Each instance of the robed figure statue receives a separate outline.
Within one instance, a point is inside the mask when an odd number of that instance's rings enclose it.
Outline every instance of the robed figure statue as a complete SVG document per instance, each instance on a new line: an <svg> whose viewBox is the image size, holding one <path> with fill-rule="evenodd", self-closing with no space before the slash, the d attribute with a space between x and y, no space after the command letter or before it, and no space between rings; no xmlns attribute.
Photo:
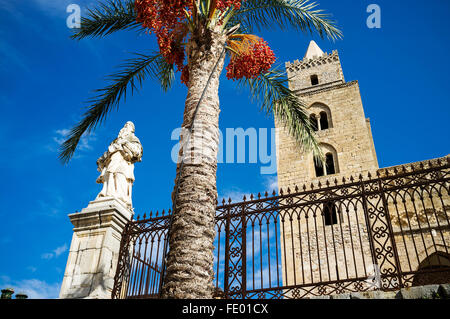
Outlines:
<svg viewBox="0 0 450 319"><path fill-rule="evenodd" d="M97 161L98 171L102 173L97 179L97 183L102 183L103 187L96 199L103 197L113 197L120 200L132 211L132 202L131 198L132 190L132 186L135 179L134 174L134 162L141 162L143 151L142 146L138 138L134 135L135 127L133 123L129 121L125 125L120 131L118 137L109 145L108 149Z"/></svg>

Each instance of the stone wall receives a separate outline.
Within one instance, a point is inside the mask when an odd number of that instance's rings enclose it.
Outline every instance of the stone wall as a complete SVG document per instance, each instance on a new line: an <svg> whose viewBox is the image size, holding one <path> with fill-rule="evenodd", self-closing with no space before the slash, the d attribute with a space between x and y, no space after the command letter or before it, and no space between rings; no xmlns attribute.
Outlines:
<svg viewBox="0 0 450 319"><path fill-rule="evenodd" d="M375 291L359 292L343 294L328 296L323 296L311 297L308 299L450 299L450 284L443 284L441 285L432 285L420 286L405 288L399 290L393 291Z"/></svg>
<svg viewBox="0 0 450 319"><path fill-rule="evenodd" d="M348 210L342 204L338 211L338 223L334 225L325 225L321 207L315 209L313 205L297 213L289 212L293 219L292 228L288 220L280 225L281 239L281 247L286 249L286 256L282 257L283 269L283 282L285 286L323 282L349 278L360 278L369 276L374 269L370 249L367 229L361 206L347 203Z"/></svg>
<svg viewBox="0 0 450 319"><path fill-rule="evenodd" d="M337 51L334 51L330 54L324 53L323 55L312 59L305 59L301 61L294 61L293 63L287 62L286 67L288 78L291 79L289 83L291 90L305 92L319 88L324 88L334 84L345 82L340 61L339 56ZM312 87L311 82L311 75L317 75L319 83L317 86Z"/></svg>
<svg viewBox="0 0 450 319"><path fill-rule="evenodd" d="M374 276L376 271L387 273L391 271L402 271L402 281L409 286L417 284L414 272L429 267L450 267L450 227L449 218L450 198L447 184L435 179L441 172L432 172L396 178L385 182L385 192L363 198L361 194L354 197L333 202L336 208L337 225L326 225L324 218L324 202L316 200L325 195L320 189L306 197L309 201L300 202L295 200L298 206L281 212L280 225L282 251L284 255L282 259L283 279L285 286L317 283L346 279L356 279ZM385 207L386 207L394 236L392 240L389 236L390 232ZM424 186L413 186L418 182L432 179ZM396 280L391 282L387 278L382 285L398 284ZM375 260L370 247L371 243L376 254L381 259ZM400 174L401 166L388 169ZM426 169L429 162L418 163ZM392 254L395 245L398 256ZM379 176L387 176L383 170ZM369 239L368 225L372 235ZM441 163L447 160L443 157ZM351 191L351 187L344 192Z"/></svg>
<svg viewBox="0 0 450 319"><path fill-rule="evenodd" d="M333 126L328 129L317 132L317 137L324 150L334 149L337 156L335 160L337 170L336 174L322 177L316 177L313 157L311 153L302 152L295 140L291 137L287 129L276 122L277 167L279 187L284 189L298 185L323 182L328 179L341 181L343 177L348 177L375 171L378 167L374 146L369 124L365 117L360 96L358 82L350 82L312 93L301 95L301 98L308 107L308 112L312 114L318 114L322 109L329 108L331 115L330 121Z"/></svg>

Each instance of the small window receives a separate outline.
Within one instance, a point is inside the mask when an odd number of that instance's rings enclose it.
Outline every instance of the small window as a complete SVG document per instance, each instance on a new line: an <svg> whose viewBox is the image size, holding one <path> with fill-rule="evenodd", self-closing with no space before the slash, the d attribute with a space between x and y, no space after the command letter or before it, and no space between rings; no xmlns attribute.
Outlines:
<svg viewBox="0 0 450 319"><path fill-rule="evenodd" d="M313 159L316 176L316 177L320 177L324 176L333 175L338 173L337 159L333 153L329 152L325 155L324 161L321 163L317 162L317 160Z"/></svg>
<svg viewBox="0 0 450 319"><path fill-rule="evenodd" d="M312 75L311 78L311 84L314 86L319 84L319 80L317 75Z"/></svg>
<svg viewBox="0 0 450 319"><path fill-rule="evenodd" d="M328 117L326 112L321 112L320 115L320 124L321 130L325 130L329 128L329 126Z"/></svg>
<svg viewBox="0 0 450 319"><path fill-rule="evenodd" d="M327 175L337 174L336 173L336 169L335 168L333 155L331 153L327 153L326 156L326 167Z"/></svg>
<svg viewBox="0 0 450 319"><path fill-rule="evenodd" d="M315 115L316 114L311 114L310 117L310 122L314 131L318 131L318 121Z"/></svg>
<svg viewBox="0 0 450 319"><path fill-rule="evenodd" d="M322 163L317 163L315 160L314 162L315 169L316 175L316 177L320 177L325 175L324 166Z"/></svg>
<svg viewBox="0 0 450 319"><path fill-rule="evenodd" d="M336 206L334 202L328 202L323 205L323 212L325 225L334 225L338 223L337 215L337 211Z"/></svg>

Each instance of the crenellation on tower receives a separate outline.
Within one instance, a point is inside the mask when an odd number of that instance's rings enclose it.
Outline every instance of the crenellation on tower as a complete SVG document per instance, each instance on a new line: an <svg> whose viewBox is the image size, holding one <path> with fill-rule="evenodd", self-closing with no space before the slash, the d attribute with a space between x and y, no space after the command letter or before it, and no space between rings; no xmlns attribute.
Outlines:
<svg viewBox="0 0 450 319"><path fill-rule="evenodd" d="M323 52L313 40L312 40L302 61L296 60L292 63L288 62L286 64L287 75L290 80L290 88L298 93L303 93L315 90L319 88L326 88L345 83L344 77L338 52L337 50L332 51L332 53Z"/></svg>

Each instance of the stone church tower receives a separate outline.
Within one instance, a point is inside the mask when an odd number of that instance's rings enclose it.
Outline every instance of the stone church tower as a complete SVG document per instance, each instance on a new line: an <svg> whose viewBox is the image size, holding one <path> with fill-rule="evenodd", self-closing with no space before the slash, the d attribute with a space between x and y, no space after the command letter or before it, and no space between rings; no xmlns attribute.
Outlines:
<svg viewBox="0 0 450 319"><path fill-rule="evenodd" d="M296 142L289 134L287 130L276 123L276 135L278 182L279 187L284 189L314 182L337 179L340 183L343 177L357 176L362 173L372 172L378 170L378 164L369 121L365 116L360 94L359 86L357 81L345 82L338 52L334 51L330 54L323 52L314 41L311 41L304 59L293 63L285 63L290 87L307 106L307 111L313 124L317 131L317 136L326 158L325 162L322 166L315 164L312 154L305 154L296 146Z"/></svg>

